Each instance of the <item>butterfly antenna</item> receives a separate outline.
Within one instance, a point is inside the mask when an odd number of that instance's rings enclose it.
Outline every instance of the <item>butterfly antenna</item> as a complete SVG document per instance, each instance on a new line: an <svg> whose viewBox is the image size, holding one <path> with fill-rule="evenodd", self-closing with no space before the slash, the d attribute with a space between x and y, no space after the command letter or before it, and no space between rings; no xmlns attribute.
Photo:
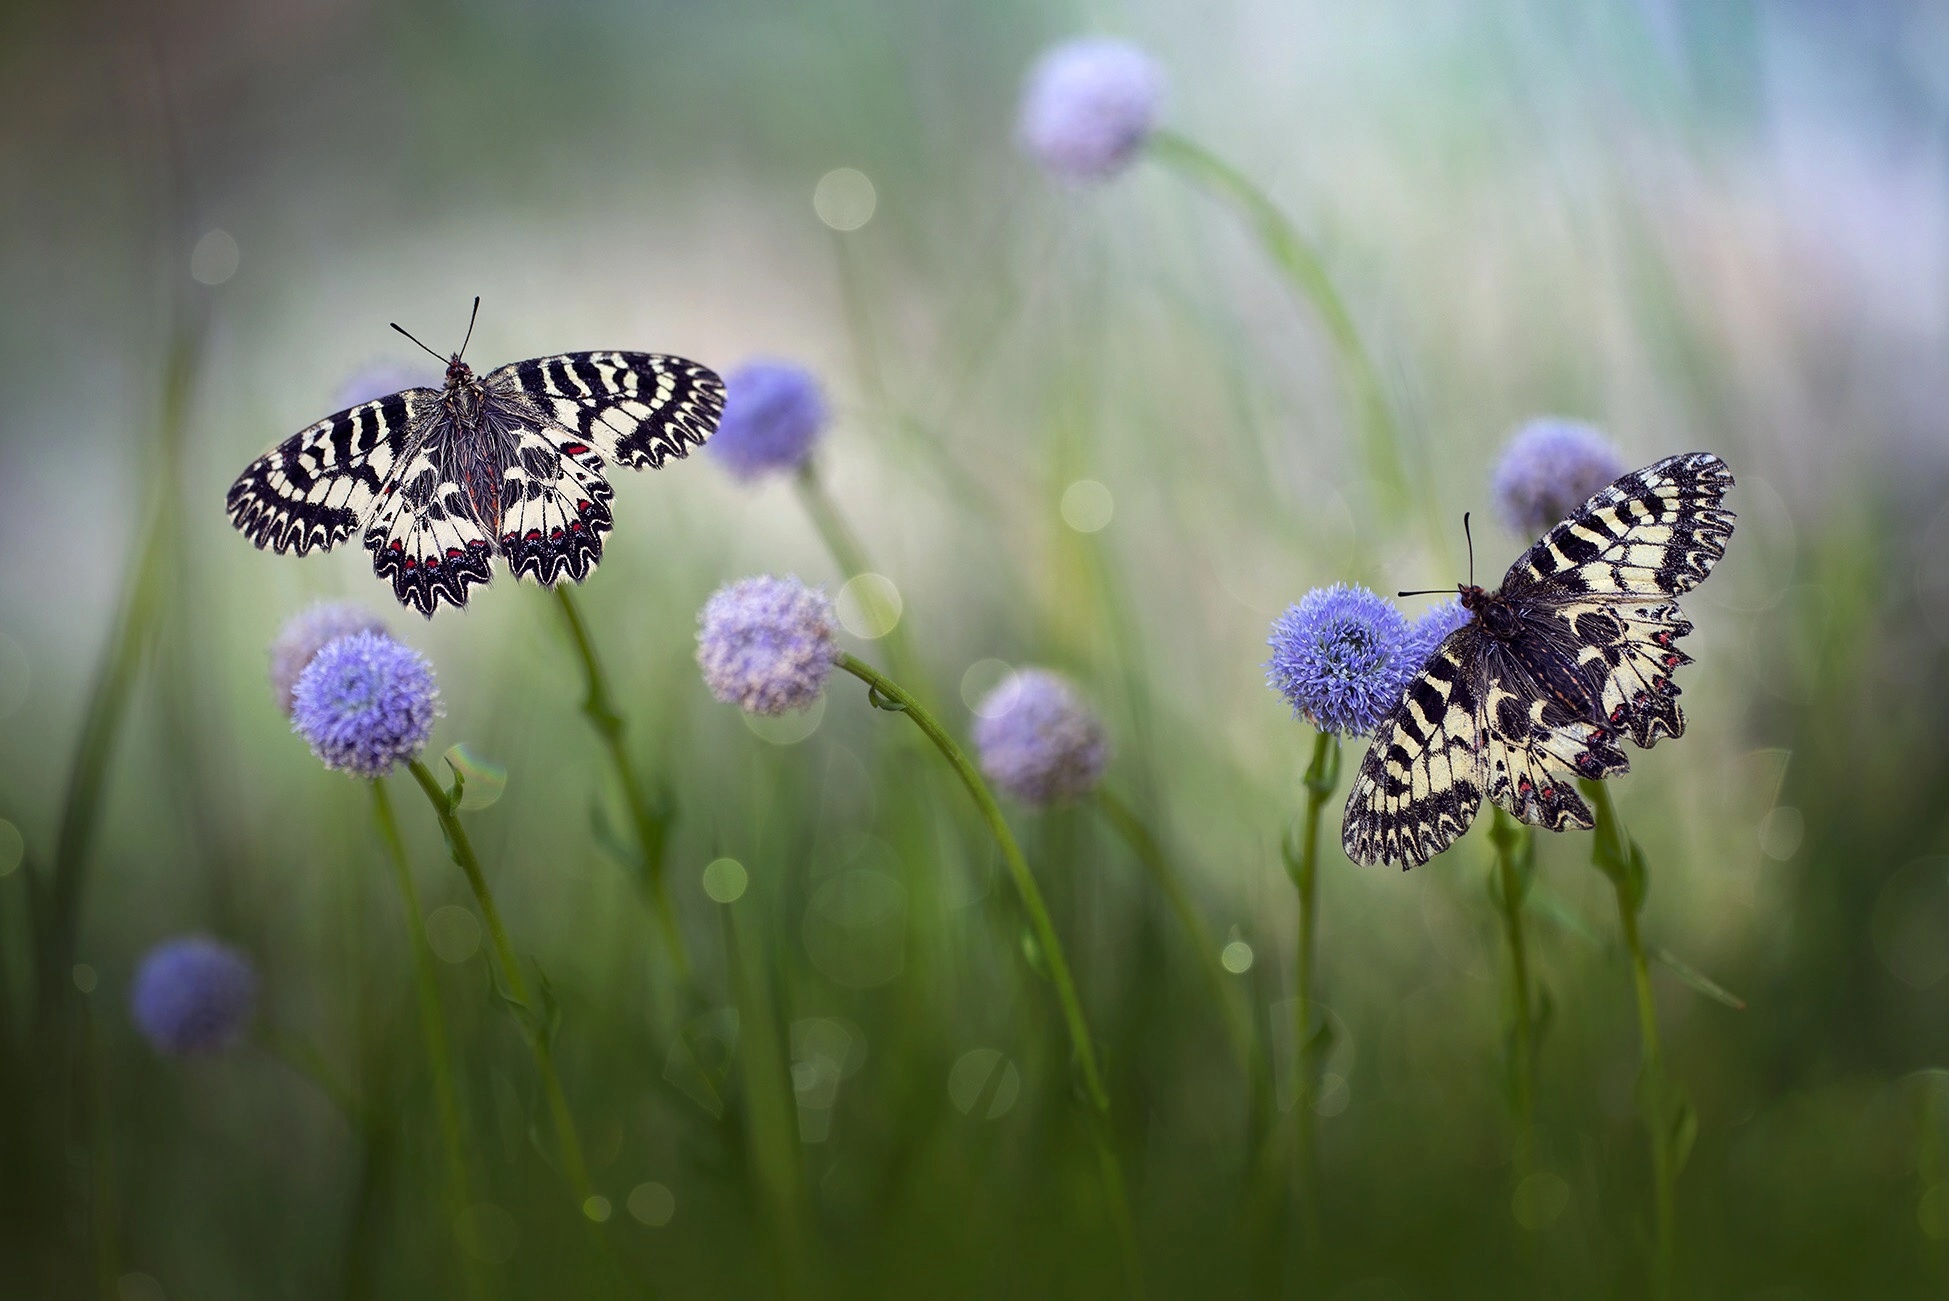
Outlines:
<svg viewBox="0 0 1949 1301"><path fill-rule="evenodd" d="M392 328L419 346L444 364L448 359L442 356L419 340L397 323L390 323Z"/></svg>
<svg viewBox="0 0 1949 1301"><path fill-rule="evenodd" d="M471 337L472 330L477 318L480 301L480 296L476 295L468 327L459 355L463 357Z"/></svg>
<svg viewBox="0 0 1949 1301"><path fill-rule="evenodd" d="M1464 527L1469 559L1469 586L1474 588L1474 564L1472 538L1472 534L1470 530L1470 512L1464 512Z"/></svg>

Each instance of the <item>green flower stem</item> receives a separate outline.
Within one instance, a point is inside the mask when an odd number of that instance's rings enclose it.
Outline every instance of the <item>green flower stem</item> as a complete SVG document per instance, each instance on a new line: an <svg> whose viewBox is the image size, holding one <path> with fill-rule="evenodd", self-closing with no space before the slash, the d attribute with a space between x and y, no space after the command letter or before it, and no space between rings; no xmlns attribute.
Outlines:
<svg viewBox="0 0 1949 1301"><path fill-rule="evenodd" d="M842 515L813 463L809 461L795 475L794 482L802 505L834 562L842 572L844 581L874 570L857 535ZM892 669L902 680L919 684L925 680L906 634L904 615L882 638Z"/></svg>
<svg viewBox="0 0 1949 1301"><path fill-rule="evenodd" d="M552 587L583 666L587 689L582 708L602 740L622 789L639 851L642 885L653 905L681 983L689 985L690 961L667 889L665 855L669 826L667 817L654 808L638 777L623 738L625 722L615 707L606 676L576 602L565 582Z"/></svg>
<svg viewBox="0 0 1949 1301"><path fill-rule="evenodd" d="M1154 135L1149 148L1154 157L1192 182L1229 200L1241 210L1266 252L1294 292L1314 309L1335 346L1349 389L1370 472L1393 495L1395 508L1407 505L1409 493L1399 432L1392 418L1380 374L1361 341L1355 320L1336 290L1320 256L1264 192L1232 166L1186 138L1164 130Z"/></svg>
<svg viewBox="0 0 1949 1301"><path fill-rule="evenodd" d="M1667 1299L1673 1292L1676 1227L1675 1187L1680 1154L1674 1150L1678 1118L1664 1072L1647 954L1640 935L1639 922L1647 885L1642 853L1625 833L1605 784L1580 778L1579 784L1594 810L1593 862L1613 883L1617 898L1620 926L1630 958L1642 1049L1642 1074L1639 1090L1640 1107L1649 1136L1654 1186L1655 1226L1652 1295Z"/></svg>
<svg viewBox="0 0 1949 1301"><path fill-rule="evenodd" d="M1151 876L1199 954L1198 966L1221 1011L1227 1032L1242 1071L1249 1079L1252 1067L1252 1039L1247 1010L1235 993L1219 960L1219 946L1193 904L1176 871L1145 824L1125 802L1106 788L1099 787L1094 795L1099 808Z"/></svg>
<svg viewBox="0 0 1949 1301"><path fill-rule="evenodd" d="M1338 785L1341 746L1336 732L1319 732L1303 783L1308 794L1298 843L1286 846L1286 863L1296 889L1299 904L1294 1009L1294 1168L1303 1238L1310 1248L1319 1242L1315 1168L1317 1159L1314 1096L1315 983L1319 830L1324 806Z"/></svg>
<svg viewBox="0 0 1949 1301"><path fill-rule="evenodd" d="M1497 859L1497 887L1495 892L1510 953L1514 1023L1512 1078L1518 1123L1516 1163L1519 1180L1528 1174L1534 1158L1534 1107L1537 1060L1533 997L1523 917L1534 855L1533 836L1519 823L1499 808L1494 809L1491 836Z"/></svg>
<svg viewBox="0 0 1949 1301"><path fill-rule="evenodd" d="M1082 1006L1065 954L1037 885L995 799L972 762L939 724L909 692L857 657L842 652L835 663L867 684L876 705L904 713L941 752L963 783L996 840L1015 885L1055 989L1092 1115L1091 1134L1095 1143L1108 1206L1122 1248L1131 1294L1140 1293L1142 1272L1123 1179L1108 1124L1109 1101Z"/></svg>
<svg viewBox="0 0 1949 1301"><path fill-rule="evenodd" d="M501 980L512 1000L539 1017L540 1012L481 869L476 853L447 793L421 760L413 759L410 764L411 773L427 797L441 825L452 860L462 869L485 919ZM585 1208L592 1193L585 1158L553 1060L552 1050L545 1029L533 1025L526 1035L533 1052L557 1137L563 1171L579 1209Z"/></svg>
<svg viewBox="0 0 1949 1301"><path fill-rule="evenodd" d="M430 1069L447 1170L450 1224L469 1296L486 1296L485 1280L475 1256L462 1239L462 1218L473 1201L473 1182L468 1166L450 1049L439 999L436 968L424 926L424 914L388 791L380 779L371 783L375 821L391 862L404 909L413 952L422 1033Z"/></svg>

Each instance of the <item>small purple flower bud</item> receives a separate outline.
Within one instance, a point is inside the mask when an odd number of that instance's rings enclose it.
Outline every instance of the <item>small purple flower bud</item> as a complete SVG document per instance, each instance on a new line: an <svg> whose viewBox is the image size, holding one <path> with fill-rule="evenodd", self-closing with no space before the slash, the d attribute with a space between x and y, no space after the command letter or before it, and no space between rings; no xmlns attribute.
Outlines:
<svg viewBox="0 0 1949 1301"><path fill-rule="evenodd" d="M149 951L138 967L130 992L131 1015L137 1028L159 1052L178 1056L211 1052L228 1047L240 1039L254 1012L258 980L251 961L237 950L204 936L191 935L168 940Z"/></svg>
<svg viewBox="0 0 1949 1301"><path fill-rule="evenodd" d="M1108 38L1085 38L1058 44L1044 53L1029 73L1019 107L1017 135L1022 149L1039 165L1063 181L1078 182L1102 181L1126 168L1156 128L1165 87L1163 68L1146 52L1132 43Z"/></svg>
<svg viewBox="0 0 1949 1301"><path fill-rule="evenodd" d="M1511 529L1528 538L1535 539L1575 511L1588 498L1624 474L1629 468L1616 448L1593 425L1559 418L1538 418L1526 423L1510 437L1493 473L1493 494L1500 516Z"/></svg>
<svg viewBox="0 0 1949 1301"><path fill-rule="evenodd" d="M337 638L359 632L386 633L386 625L374 614L355 603L317 603L287 620L270 649L270 678L281 712L288 717L292 714L292 694L298 677L322 648Z"/></svg>
<svg viewBox="0 0 1949 1301"><path fill-rule="evenodd" d="M807 369L785 362L764 360L748 362L727 376L724 409L716 433L705 447L739 480L752 481L770 473L795 471L808 461L829 420L829 409L815 377Z"/></svg>
<svg viewBox="0 0 1949 1301"><path fill-rule="evenodd" d="M838 654L833 607L825 594L793 577L758 576L724 586L712 595L700 613L697 658L705 682L715 698L760 715L774 715L810 706L823 692Z"/></svg>
<svg viewBox="0 0 1949 1301"><path fill-rule="evenodd" d="M1110 746L1102 725L1063 677L1045 669L1025 669L1009 675L980 702L973 734L983 773L999 788L1031 806L1048 807L1087 795L1099 782L1110 758Z"/></svg>

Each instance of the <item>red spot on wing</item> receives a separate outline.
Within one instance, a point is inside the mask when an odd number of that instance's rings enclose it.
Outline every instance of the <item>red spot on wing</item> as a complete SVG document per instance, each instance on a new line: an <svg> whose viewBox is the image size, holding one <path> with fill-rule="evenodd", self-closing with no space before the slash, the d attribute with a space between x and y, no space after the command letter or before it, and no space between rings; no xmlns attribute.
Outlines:
<svg viewBox="0 0 1949 1301"><path fill-rule="evenodd" d="M579 443L569 443L563 445L561 450L568 455L582 455L590 450L586 445Z"/></svg>

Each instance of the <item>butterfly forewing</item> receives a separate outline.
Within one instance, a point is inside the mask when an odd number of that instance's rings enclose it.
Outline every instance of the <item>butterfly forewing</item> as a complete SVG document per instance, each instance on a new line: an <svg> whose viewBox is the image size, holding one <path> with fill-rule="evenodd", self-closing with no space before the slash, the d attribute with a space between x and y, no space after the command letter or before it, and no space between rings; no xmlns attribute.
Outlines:
<svg viewBox="0 0 1949 1301"><path fill-rule="evenodd" d="M1504 608L1504 632L1491 636L1479 617L1445 639L1376 734L1347 802L1342 844L1355 861L1418 864L1445 848L1466 829L1484 795L1522 821L1554 830L1593 825L1590 810L1575 790L1576 779L1603 779L1628 770L1621 739L1645 748L1684 729L1672 672L1692 660L1673 645L1693 628L1672 599L1702 582L1722 555L1735 518L1722 501L1733 480L1723 461L1708 452L1671 457L1620 478L1543 536L1510 568L1501 590L1488 599Z"/></svg>
<svg viewBox="0 0 1949 1301"><path fill-rule="evenodd" d="M438 390L415 388L354 406L309 426L251 463L227 492L226 509L232 524L257 546L277 552L327 550L353 534L363 524L411 447L415 428L441 396Z"/></svg>
<svg viewBox="0 0 1949 1301"><path fill-rule="evenodd" d="M488 377L490 383L509 378L522 390L549 405L556 420L610 461L636 468L661 466L669 456L684 456L691 447L701 446L715 427L723 405L723 383L713 372L685 359L662 354L631 352L584 352L539 358L505 367Z"/></svg>

